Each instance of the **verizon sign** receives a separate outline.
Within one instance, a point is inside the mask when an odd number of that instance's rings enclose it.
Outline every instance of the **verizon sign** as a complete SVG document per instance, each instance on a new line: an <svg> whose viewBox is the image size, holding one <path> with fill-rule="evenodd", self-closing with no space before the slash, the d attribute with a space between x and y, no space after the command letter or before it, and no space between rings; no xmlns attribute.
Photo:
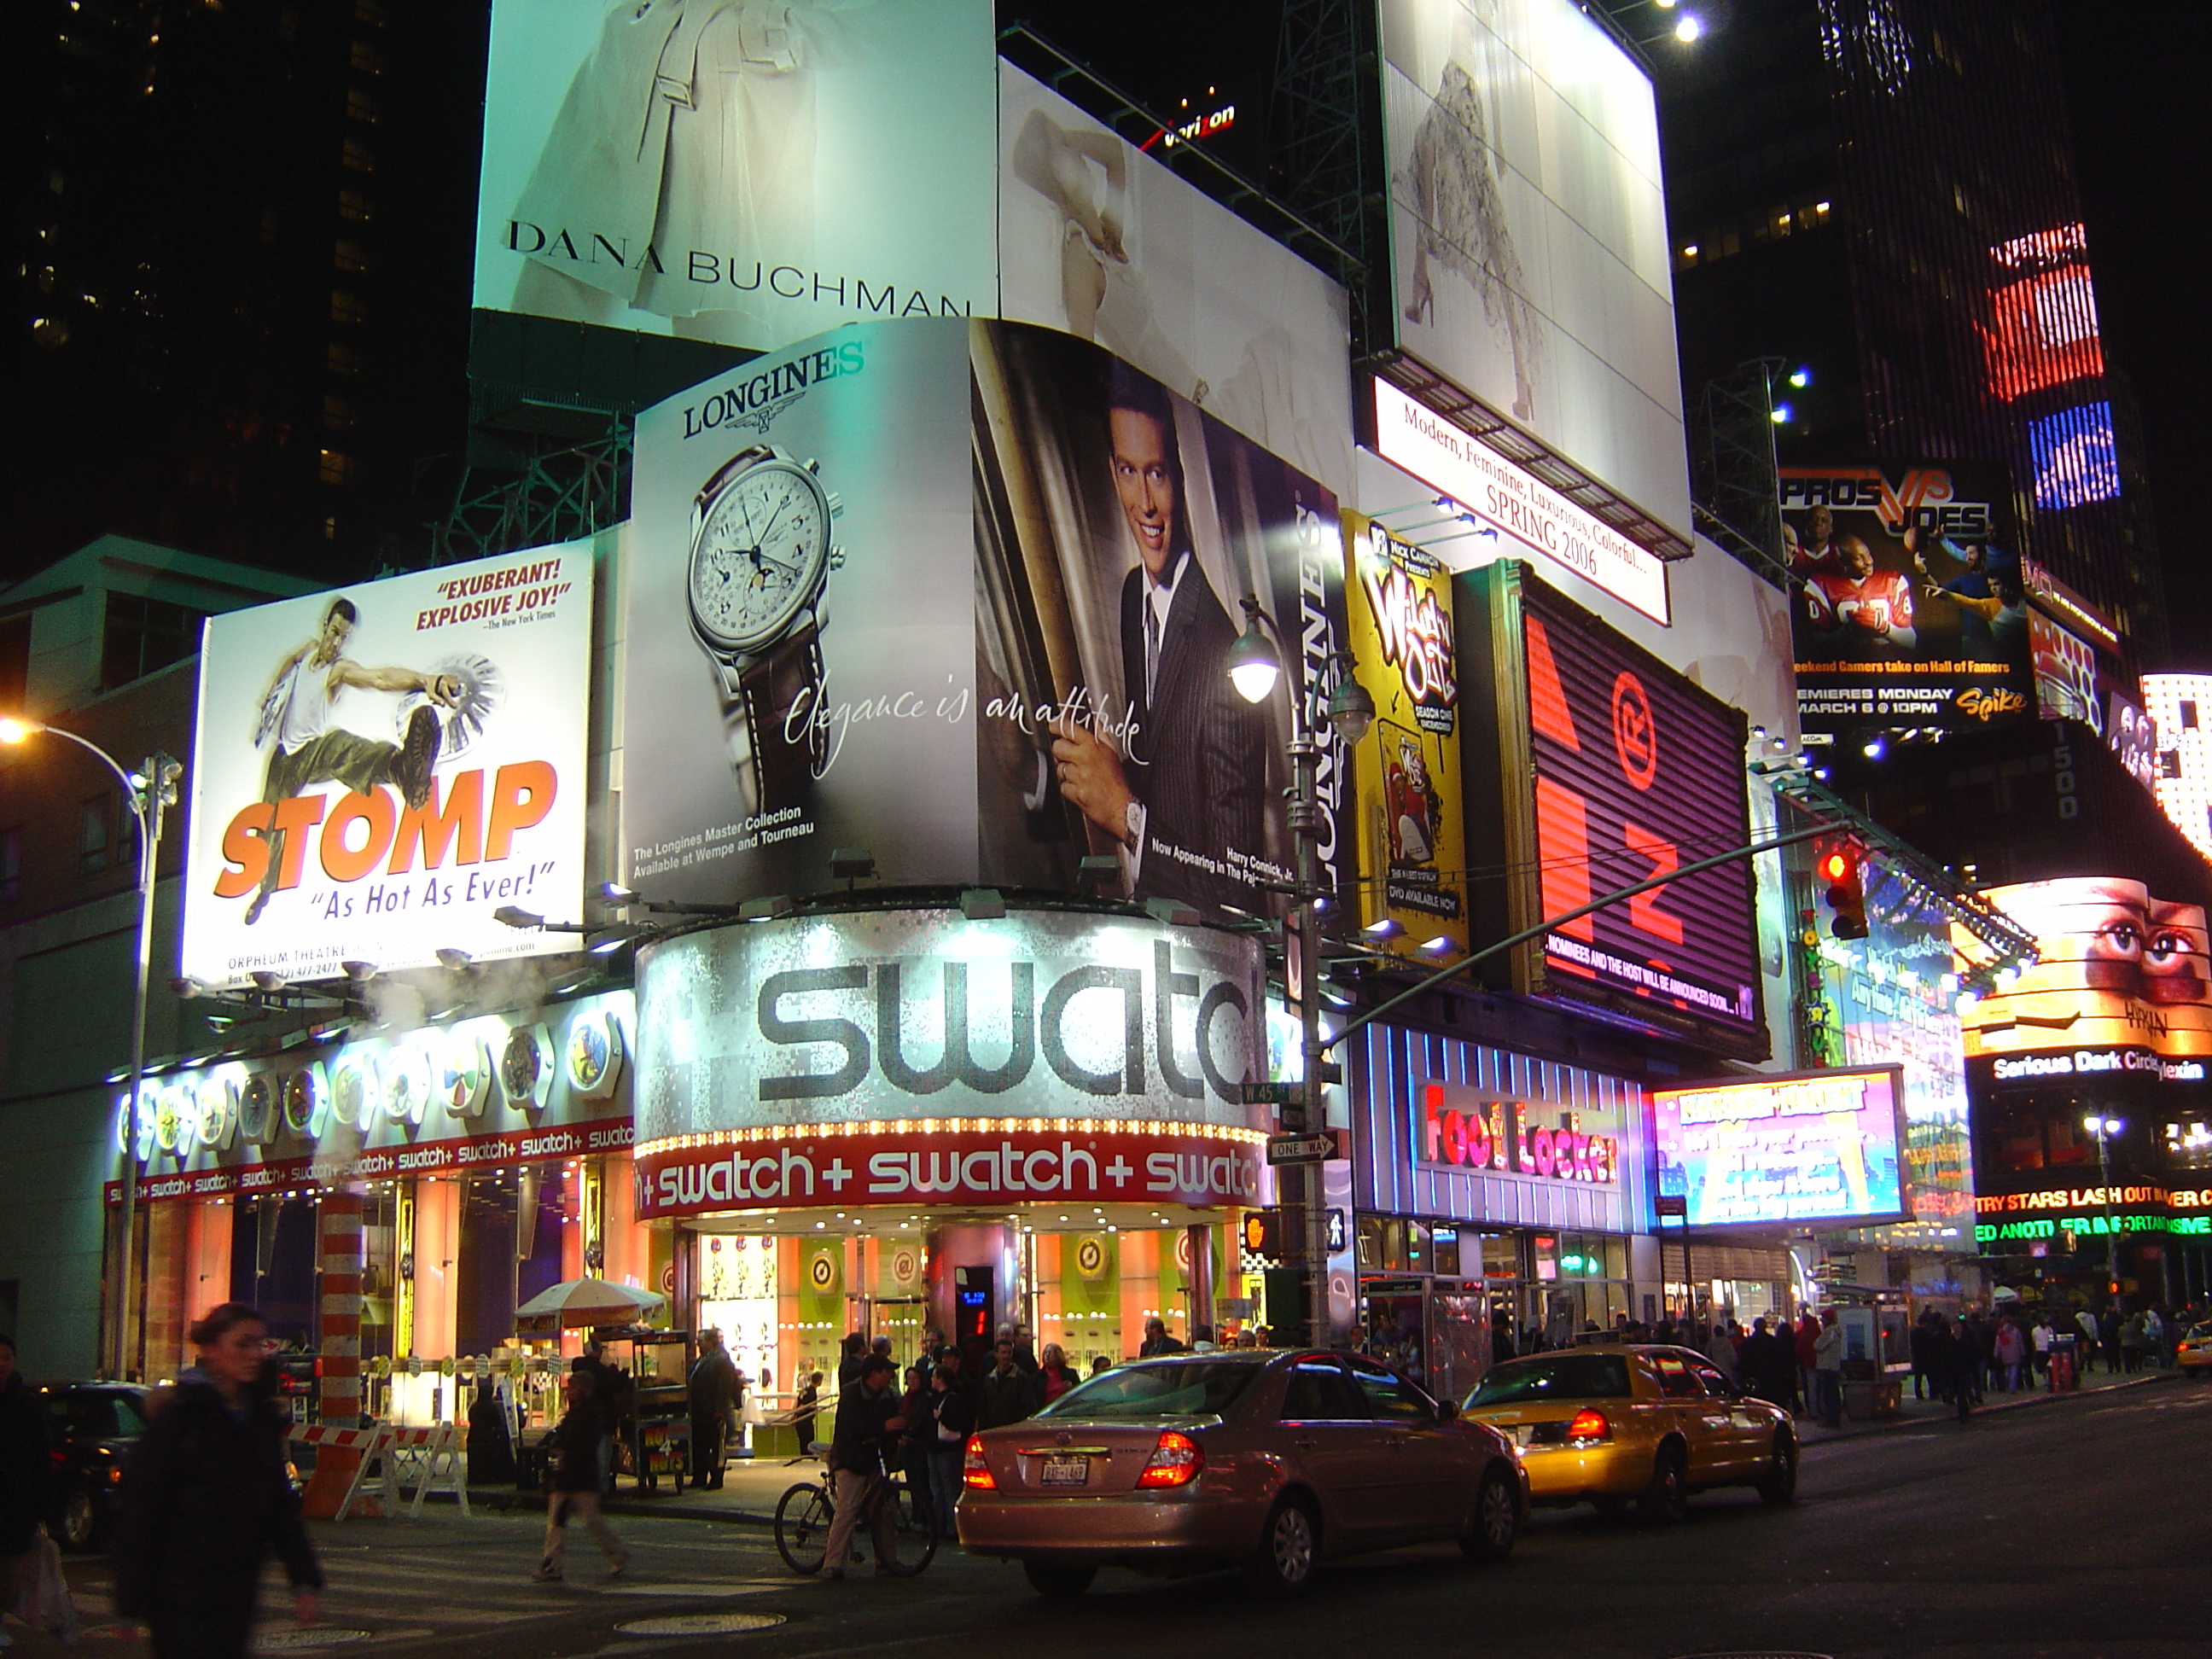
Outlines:
<svg viewBox="0 0 2212 1659"><path fill-rule="evenodd" d="M1496 528L1662 625L1672 625L1665 562L1395 387L1376 380L1376 452Z"/></svg>

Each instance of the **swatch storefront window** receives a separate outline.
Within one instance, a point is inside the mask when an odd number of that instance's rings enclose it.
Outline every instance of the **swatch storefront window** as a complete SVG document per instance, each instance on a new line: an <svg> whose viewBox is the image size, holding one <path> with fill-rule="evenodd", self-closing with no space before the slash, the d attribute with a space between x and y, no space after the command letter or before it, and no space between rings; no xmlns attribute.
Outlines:
<svg viewBox="0 0 2212 1659"><path fill-rule="evenodd" d="M1648 1231L1644 1217L1647 1163L1643 1093L1634 1082L1456 1039L1374 1024L1349 1045L1362 1321L1366 1344L1402 1364L1419 1364L1436 1389L1463 1391L1494 1352L1564 1345L1586 1328L1611 1328L1617 1316L1642 1316L1631 1265L1630 1236Z"/></svg>

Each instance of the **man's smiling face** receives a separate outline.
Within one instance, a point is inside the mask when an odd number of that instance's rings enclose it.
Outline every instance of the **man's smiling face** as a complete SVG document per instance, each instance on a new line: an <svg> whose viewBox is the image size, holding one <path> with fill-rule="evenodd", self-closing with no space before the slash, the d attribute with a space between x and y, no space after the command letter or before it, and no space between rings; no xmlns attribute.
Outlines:
<svg viewBox="0 0 2212 1659"><path fill-rule="evenodd" d="M1109 410L1113 474L1119 500L1138 543L1140 556L1148 573L1155 581L1165 580L1174 551L1174 528L1176 508L1175 477L1170 459L1169 436L1154 416L1133 409L1117 408Z"/></svg>

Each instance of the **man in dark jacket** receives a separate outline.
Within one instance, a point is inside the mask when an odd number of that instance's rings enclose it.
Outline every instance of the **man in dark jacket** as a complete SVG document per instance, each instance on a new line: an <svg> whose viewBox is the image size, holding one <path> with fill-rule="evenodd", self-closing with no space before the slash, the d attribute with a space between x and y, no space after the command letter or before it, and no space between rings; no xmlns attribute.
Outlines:
<svg viewBox="0 0 2212 1659"><path fill-rule="evenodd" d="M1042 1402L1038 1377L1018 1365L1012 1338L1002 1338L996 1346L996 1364L982 1379L976 1419L978 1428L988 1429L1023 1420L1035 1413Z"/></svg>
<svg viewBox="0 0 2212 1659"><path fill-rule="evenodd" d="M1145 1320L1144 1338L1139 1351L1139 1358L1148 1358L1182 1353L1188 1351L1185 1346L1169 1334L1163 1321L1155 1316Z"/></svg>
<svg viewBox="0 0 2212 1659"><path fill-rule="evenodd" d="M719 1489L724 1484L723 1448L729 1417L738 1396L738 1374L718 1329L710 1328L702 1334L702 1353L690 1371L687 1389L693 1479L705 1489Z"/></svg>
<svg viewBox="0 0 2212 1659"><path fill-rule="evenodd" d="M323 1578L285 1468L289 1417L276 1405L265 1357L266 1327L253 1310L234 1304L221 1306L191 1328L201 1360L153 1402L149 1422L125 1469L114 1561L118 1609L153 1626L155 1654L244 1655L250 1641L256 1591L265 1557L273 1550L287 1568L301 1625L314 1621Z"/></svg>
<svg viewBox="0 0 2212 1659"><path fill-rule="evenodd" d="M36 1528L46 1516L50 1473L45 1425L37 1400L16 1370L13 1337L0 1334L0 1606L13 1605L14 1594L36 1541Z"/></svg>
<svg viewBox="0 0 2212 1659"><path fill-rule="evenodd" d="M906 1424L893 1382L897 1371L892 1360L870 1354L860 1361L854 1386L841 1394L829 1462L836 1510L825 1548L823 1577L842 1580L859 1516L883 1490L886 1472L896 1456L896 1442ZM896 1516L894 1506L887 1503L877 1506L873 1527L878 1551L877 1571L880 1575L896 1570Z"/></svg>

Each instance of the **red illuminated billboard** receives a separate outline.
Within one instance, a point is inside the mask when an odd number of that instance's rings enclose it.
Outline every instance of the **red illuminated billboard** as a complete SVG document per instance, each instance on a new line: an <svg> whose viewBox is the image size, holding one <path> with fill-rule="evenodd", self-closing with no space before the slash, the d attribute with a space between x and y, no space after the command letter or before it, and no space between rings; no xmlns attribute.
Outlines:
<svg viewBox="0 0 2212 1659"><path fill-rule="evenodd" d="M1746 718L1510 562L1506 561L1460 578L1459 616L1468 729L1463 738L1475 935L1499 938L1747 841ZM1761 1007L1751 868L1747 861L1698 873L1567 923L1516 954L1513 988L1596 1005L1644 1023L1684 1031L1728 1052L1764 1057L1768 1049Z"/></svg>

